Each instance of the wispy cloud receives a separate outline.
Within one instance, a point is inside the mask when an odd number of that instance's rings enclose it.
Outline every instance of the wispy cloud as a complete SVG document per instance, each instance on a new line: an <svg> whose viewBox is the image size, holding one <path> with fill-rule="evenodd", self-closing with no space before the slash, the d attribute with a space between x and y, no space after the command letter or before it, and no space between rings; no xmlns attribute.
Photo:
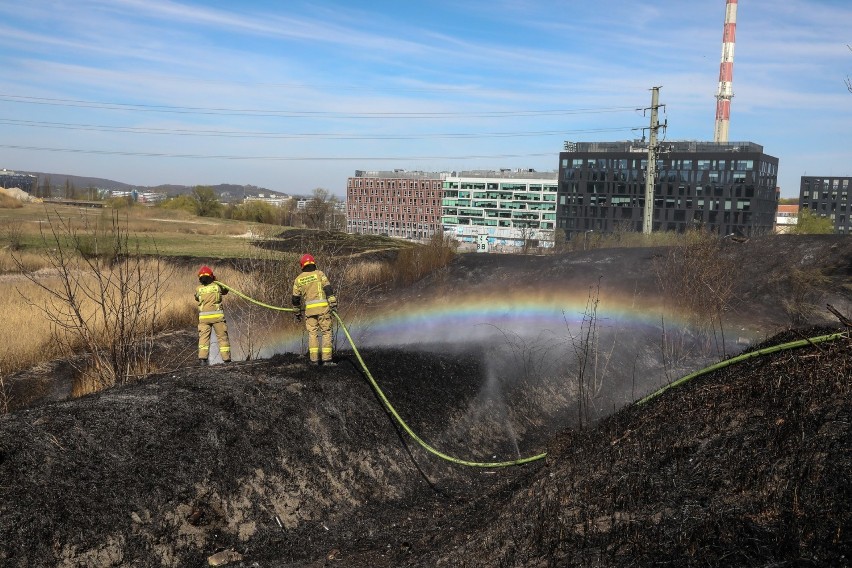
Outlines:
<svg viewBox="0 0 852 568"><path fill-rule="evenodd" d="M286 118L120 111L57 105L39 106L0 100L0 118L114 125L263 131L404 133L409 136L391 141L192 139L192 154L306 157L305 163L288 164L286 178L299 187L283 187L281 168L261 161L244 166L197 159L180 167L180 159L102 158L96 152L64 161L62 154L6 150L7 167L22 169L63 169L138 183L187 183L218 176L287 191L326 186L339 194L353 169L382 167L382 157L410 157L414 168L460 164L439 157L493 154L493 158L463 160L466 166L555 168L560 136L437 141L428 137L437 132L552 132L565 129L567 139L625 139L638 132L605 130L647 123L642 111L610 113L593 109L622 107L641 109L650 103L649 87L661 84L671 138L707 139L711 136L725 1L641 0L599 0L593 3L564 0L436 0L430 3L272 2L208 3L195 0L82 0L73 3L32 1L0 4L0 59L7 85L0 92L24 96L172 106L299 110L339 114ZM852 153L848 142L826 140L826 134L849 129L852 98L842 81L852 73L852 54L843 41L852 25L852 6L841 0L752 0L740 2L731 129L739 139L751 139L792 165L806 151L813 165L831 166L838 146ZM128 151L178 153L187 138L112 132L58 132L45 128L4 125L4 134L34 147L64 144L81 149L118 148ZM486 117L484 111L591 109L571 115ZM365 157L369 163L307 161L307 156ZM404 112L457 113L427 120L393 115ZM781 184L792 190L798 183L793 176ZM377 113L376 117L351 118L354 113ZM553 157L531 156L551 149Z"/></svg>

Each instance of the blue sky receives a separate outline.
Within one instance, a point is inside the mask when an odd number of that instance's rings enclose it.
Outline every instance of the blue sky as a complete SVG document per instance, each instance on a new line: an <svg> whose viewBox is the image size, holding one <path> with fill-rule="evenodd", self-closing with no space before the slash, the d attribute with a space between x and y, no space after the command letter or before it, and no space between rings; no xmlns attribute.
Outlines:
<svg viewBox="0 0 852 568"><path fill-rule="evenodd" d="M650 105L650 87L660 86L668 140L712 140L725 0L550 0L435 0L428 2L276 1L56 0L0 1L0 129L0 167L109 178L137 185L234 183L256 185L288 193L307 194L319 186L343 197L347 178L357 169L454 170L512 168L556 169L563 141L607 141L639 138L649 121L641 109ZM800 175L852 175L852 96L844 82L852 73L852 2L844 0L740 0L738 10L730 141L754 141L780 160L779 182L783 196L797 196Z"/></svg>

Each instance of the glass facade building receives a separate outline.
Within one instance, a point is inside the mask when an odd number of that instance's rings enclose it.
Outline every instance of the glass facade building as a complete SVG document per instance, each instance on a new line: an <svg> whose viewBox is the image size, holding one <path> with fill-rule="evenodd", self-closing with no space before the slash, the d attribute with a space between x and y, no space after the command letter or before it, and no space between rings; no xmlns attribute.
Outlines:
<svg viewBox="0 0 852 568"><path fill-rule="evenodd" d="M449 233L462 243L475 243L481 235L485 235L489 244L498 247L553 246L556 223L558 172L539 172L524 170L502 170L498 171L475 171L449 175L443 181L442 215L441 222L445 233Z"/></svg>
<svg viewBox="0 0 852 568"><path fill-rule="evenodd" d="M734 234L746 236L773 232L778 197L777 188L778 159L764 153L762 146L749 142L722 143L685 141L661 143L656 164L652 224L652 231L684 231L693 227L702 227L721 235ZM586 143L566 142L564 151L560 153L557 227L564 230L568 239L590 232L642 231L646 192L647 144L641 141Z"/></svg>
<svg viewBox="0 0 852 568"><path fill-rule="evenodd" d="M849 193L851 177L823 176L801 176L799 203L802 209L808 209L814 214L830 218L834 226L834 233L849 234L852 227L852 210L850 206Z"/></svg>

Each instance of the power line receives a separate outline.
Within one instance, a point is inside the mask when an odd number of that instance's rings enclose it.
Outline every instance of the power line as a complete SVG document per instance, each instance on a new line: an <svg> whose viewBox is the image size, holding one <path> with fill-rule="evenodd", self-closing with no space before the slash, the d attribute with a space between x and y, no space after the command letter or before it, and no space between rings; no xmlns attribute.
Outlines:
<svg viewBox="0 0 852 568"><path fill-rule="evenodd" d="M39 121L0 118L0 124L41 128L48 128L78 131L113 132L124 133L208 137L278 139L302 139L306 138L319 139L354 140L406 140L454 138L500 138L550 136L560 136L571 133L596 133L635 130L643 127L637 126L625 126L605 128L535 131L476 133L427 133L414 135L378 134L373 135L341 133L291 133L213 130L201 130L119 126Z"/></svg>
<svg viewBox="0 0 852 568"><path fill-rule="evenodd" d="M451 160L488 159L535 157L552 156L559 153L554 151L539 153L448 156L250 156L216 155L184 154L152 152L134 152L111 150L96 150L69 148L57 148L0 144L0 148L22 150L107 155L171 158L194 159L242 160L269 161L367 161L371 160L394 161Z"/></svg>
<svg viewBox="0 0 852 568"><path fill-rule="evenodd" d="M16 103L126 111L231 116L283 117L293 118L302 117L318 118L381 119L409 119L454 118L460 117L473 118L517 117L526 116L547 116L628 112L635 112L637 107L615 107L503 111L492 111L472 113L466 112L380 112L340 113L328 111L300 111L257 109L243 109L208 107L189 107L103 102L72 99L61 99L12 95L0 93L0 101Z"/></svg>

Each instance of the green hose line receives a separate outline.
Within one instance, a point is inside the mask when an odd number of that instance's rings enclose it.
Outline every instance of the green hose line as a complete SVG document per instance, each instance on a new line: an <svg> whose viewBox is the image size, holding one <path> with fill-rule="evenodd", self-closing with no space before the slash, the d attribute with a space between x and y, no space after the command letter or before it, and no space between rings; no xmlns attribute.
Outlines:
<svg viewBox="0 0 852 568"><path fill-rule="evenodd" d="M512 461L498 462L477 462L462 460L443 453L435 449L420 438L407 424L400 416L385 395L373 377L361 356L347 328L337 312L333 310L332 313L340 324L349 343L372 387L386 408L406 432L425 449L431 453L443 459L457 464L474 467L491 468L504 467L524 464L544 458L546 453L541 454L530 457ZM220 285L244 299L256 305L279 311L297 312L299 309L272 306L253 299L220 281Z"/></svg>
<svg viewBox="0 0 852 568"><path fill-rule="evenodd" d="M419 445L432 454L447 461L465 466L485 468L494 468L521 465L542 459L548 456L546 452L518 460L498 462L477 462L464 460L447 455L432 447L417 435L400 416L385 395L373 377L358 350L345 324L336 311L332 310L332 313L339 323L370 384L385 407L398 423ZM755 357L762 356L785 350L836 340L842 337L848 337L848 333L835 333L807 339L799 340L766 348L743 354L715 364L695 372L673 382L636 402L635 405L641 405L659 396L667 390L681 385L700 376ZM221 282L218 283L225 288L251 303L273 310L289 312L299 312L297 308L276 307L258 301Z"/></svg>
<svg viewBox="0 0 852 568"><path fill-rule="evenodd" d="M242 298L250 302L259 306L278 311L291 312L297 312L301 310L294 308L290 308L274 306L263 303L252 298L229 286L221 281L216 281L219 285Z"/></svg>
<svg viewBox="0 0 852 568"><path fill-rule="evenodd" d="M743 354L715 364L695 372L679 379L634 403L640 405L645 403L655 398L667 390L681 385L693 379L703 375L749 359L774 353L785 350L797 348L835 340L846 336L845 332L826 335L785 343Z"/></svg>
<svg viewBox="0 0 852 568"><path fill-rule="evenodd" d="M371 385L387 409L407 433L426 450L434 455L451 462L462 465L474 467L489 468L505 467L519 465L535 461L544 458L548 454L544 453L533 456L512 461L496 462L476 462L464 460L450 456L439 451L428 444L417 435L398 414L376 382L367 367L356 347L344 323L336 311L332 311L348 340Z"/></svg>

